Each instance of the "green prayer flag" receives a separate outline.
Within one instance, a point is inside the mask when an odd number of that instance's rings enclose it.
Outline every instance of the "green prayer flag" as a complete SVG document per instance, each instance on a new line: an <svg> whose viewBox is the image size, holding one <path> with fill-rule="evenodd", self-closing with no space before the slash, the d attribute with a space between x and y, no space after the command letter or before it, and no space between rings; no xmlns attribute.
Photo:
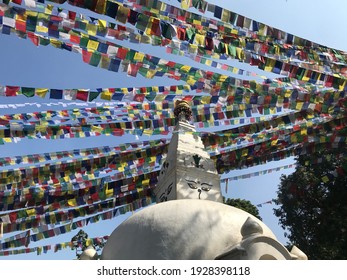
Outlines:
<svg viewBox="0 0 347 280"><path fill-rule="evenodd" d="M23 87L22 86L22 91L21 89L22 94L26 96L27 97L33 97L35 94L35 88Z"/></svg>
<svg viewBox="0 0 347 280"><path fill-rule="evenodd" d="M97 98L98 97L100 93L98 92L90 91L89 96L88 102L89 101L90 102Z"/></svg>
<svg viewBox="0 0 347 280"><path fill-rule="evenodd" d="M145 31L149 21L149 16L145 15L140 13L138 16L138 19L135 26L136 28L142 31Z"/></svg>
<svg viewBox="0 0 347 280"><path fill-rule="evenodd" d="M97 52L93 52L91 58L89 62L89 66L90 65L97 67L101 59L101 54Z"/></svg>
<svg viewBox="0 0 347 280"><path fill-rule="evenodd" d="M43 46L46 46L50 44L50 40L46 38L40 37L39 38L39 44Z"/></svg>

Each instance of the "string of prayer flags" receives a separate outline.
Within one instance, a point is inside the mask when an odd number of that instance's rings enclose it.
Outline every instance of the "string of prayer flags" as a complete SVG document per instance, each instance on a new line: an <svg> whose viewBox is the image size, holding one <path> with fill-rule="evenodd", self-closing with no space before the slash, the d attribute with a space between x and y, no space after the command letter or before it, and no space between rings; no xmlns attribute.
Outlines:
<svg viewBox="0 0 347 280"><path fill-rule="evenodd" d="M41 255L42 253L46 254L47 252L52 250L55 253L61 250L66 249L73 249L74 244L70 241L68 242L62 242L52 245L47 245L28 248L21 249L17 249L2 251L0 251L0 256L6 256L22 254L36 253L37 255ZM98 245L102 244L106 242L109 236L104 236L96 237L92 238L88 238L86 241L87 244L93 244Z"/></svg>
<svg viewBox="0 0 347 280"><path fill-rule="evenodd" d="M273 200L270 200L256 205L258 207L262 207L264 205L268 204L272 204Z"/></svg>
<svg viewBox="0 0 347 280"><path fill-rule="evenodd" d="M263 170L255 172L245 174L241 175L224 178L221 179L221 183L225 183L226 184L230 181L235 181L244 179L248 179L254 177L270 174L270 173L275 172L281 171L287 169L293 168L297 165L295 164L288 164L290 165L285 165L273 168Z"/></svg>
<svg viewBox="0 0 347 280"><path fill-rule="evenodd" d="M113 219L119 215L134 211L140 208L148 206L154 202L152 198L148 197L143 198L134 200L128 203L114 209L106 211L102 213L70 223L51 229L39 232L34 234L30 234L30 242L36 242L41 240L46 239L60 235L70 232L75 229L80 228L87 226L92 223L96 223L103 220ZM2 243L0 243L0 250L6 250L12 248L24 246L23 240L13 240Z"/></svg>
<svg viewBox="0 0 347 280"><path fill-rule="evenodd" d="M81 157L85 156L103 154L114 152L116 153L123 152L122 157L125 156L125 152L138 152L140 149L157 147L168 144L170 141L167 139L160 139L157 140L120 144L114 147L108 146L97 147L93 148L79 149L60 151L41 154L35 154L22 156L10 157L4 157L0 158L0 167L21 164L30 164L41 163L45 161L51 161L60 160L64 158L69 158L81 156Z"/></svg>
<svg viewBox="0 0 347 280"><path fill-rule="evenodd" d="M327 86L334 86L338 85L338 88L343 89L346 87L346 79L336 76L336 73L335 76L331 75L324 75L323 84ZM82 50L83 56L84 61L89 64L97 67L100 61L95 64L91 59L92 51L96 51L96 48L90 46L88 49L88 45L84 46L80 45L81 48L85 47L89 50ZM132 76L136 76L137 72L141 72L141 69L134 64L128 64L127 69L128 74ZM288 65L290 69L290 74L295 70L295 74L299 69L302 73L304 70L304 68L291 65L285 62L280 62L285 68L289 68L286 66ZM259 68L269 72L273 72L276 70L272 67L267 66L263 67L263 63L260 65L258 62ZM261 57L265 61L265 65L273 65L274 58L268 57ZM312 76L316 77L317 75L315 74L316 69L310 69L310 77L307 78L313 83ZM108 67L108 70L114 71L118 71L118 65L115 69L111 64L110 64L111 68ZM300 75L296 75L295 78L301 80L304 78ZM91 40L87 41L91 44L97 41L94 37L94 41ZM319 72L326 72L328 69L320 69ZM134 52L138 55L145 56L138 52ZM120 63L120 61L110 60L114 62ZM118 45L115 45L116 48L122 48ZM308 64L304 67L310 67L311 64ZM105 44L105 41L100 43ZM99 57L101 55L95 54ZM54 42L58 42L56 39ZM258 56L262 56L259 53ZM245 59L241 59L239 56L239 59L243 60ZM317 80L313 82L318 82ZM147 73L147 69L145 72Z"/></svg>
<svg viewBox="0 0 347 280"><path fill-rule="evenodd" d="M8 188L10 183L21 182L26 182L23 184L27 184L32 180L36 183L43 183L45 181L49 184L59 183L59 179L64 177L69 176L68 180L74 178L70 175L84 174L88 171L96 174L102 170L109 169L120 172L124 172L126 168L132 166L132 168L141 168L149 164L153 164L162 160L162 154L166 153L168 145L166 144L160 146L126 152L116 153L111 153L108 155L102 155L77 159L72 159L50 163L44 163L33 166L23 167L0 171L1 184L6 184ZM64 181L60 182L66 185L65 178ZM16 190L20 187L18 184ZM78 173L74 173L77 169Z"/></svg>
<svg viewBox="0 0 347 280"><path fill-rule="evenodd" d="M346 63L346 59L343 59L343 55L338 55L338 51L336 50L332 50L328 49L328 50L321 51L315 55L311 55L309 59L316 59L314 58L330 55L330 56L323 60L323 63L335 62L337 60L342 59L342 61L337 61L340 63ZM118 2L121 5L115 4L118 9L115 13L122 13L123 8L124 9L129 9L122 6L122 3ZM322 50L323 47L319 45L313 44L311 44L311 48L308 49L309 51L316 48L320 50ZM288 51L288 47L282 47L279 45L275 45L275 47L281 51ZM83 22L85 23L81 25L87 27L86 31L90 32L91 28L88 29L88 26L93 23L87 22ZM307 55L301 55L303 56L295 57L295 59L299 59L306 58L309 56ZM266 43L268 41L266 40L261 40L262 36L259 36L258 40L262 43ZM306 51L306 49L300 48L300 53L302 53ZM148 26L147 29L151 29L150 22L147 23ZM75 17L71 18L71 17L68 19L73 20L79 19ZM254 37L258 34L252 34L252 40ZM118 18L119 17L114 17L113 15L109 15L111 16L117 20ZM213 8L218 7L213 5L210 7ZM220 28L219 31L220 32L224 29ZM221 8L217 8L219 9L224 11L225 10ZM274 48L271 46L266 49L272 48L270 49ZM128 28L127 31L133 31ZM122 39L125 37L120 37L122 38L116 38L118 39ZM333 58L332 56L335 52L335 56ZM223 26L222 22L219 26ZM276 29L270 28L272 29L270 30L278 30ZM237 30L236 29L232 30L237 32ZM271 51L268 54L274 53ZM335 67L338 67L338 64L336 64ZM79 4L79 5L83 7L83 5ZM93 28L97 30L97 27ZM143 43L146 40L142 40ZM264 49L262 49L262 52L264 52ZM128 17L130 16L128 12ZM199 15L194 15L195 17ZM98 24L100 23L98 20ZM96 34L92 34L90 35L94 35ZM337 71L335 68L335 72ZM73 4L76 5L76 3ZM139 5L136 6L139 7ZM280 34L282 34L281 31ZM103 35L103 33L100 34ZM91 7L86 7L89 8ZM118 28L121 29L123 28Z"/></svg>
<svg viewBox="0 0 347 280"><path fill-rule="evenodd" d="M313 152L330 150L328 151L335 151L344 147L347 142L347 137L341 136L336 137L334 136L329 137L320 136L309 142L304 142L296 144L290 146L286 146L286 149L279 149L275 151L265 150L262 149L257 146L251 147L251 149L245 148L247 149L241 148L232 152L224 154L214 155L210 156L215 160L218 172L221 173L235 169L239 169L245 167L249 167L267 163L268 162L281 160L289 157L307 154L311 154Z"/></svg>
<svg viewBox="0 0 347 280"><path fill-rule="evenodd" d="M323 46L282 31L202 0L180 0L181 8L159 1L127 0L67 1L69 4L98 13L100 18L71 11L64 7L32 1L7 0L0 7L0 29L3 34L30 40L36 46L48 46L80 54L84 63L109 71L120 72L132 79L140 75L147 79L161 78L174 80L173 85L145 87L81 89L44 88L29 86L8 85L0 86L0 97L37 97L54 99L59 106L68 106L58 100L79 101L70 106L87 107L62 110L50 110L31 113L20 113L24 104L1 104L0 108L19 112L0 116L0 144L15 143L24 139L69 139L104 135L122 137L126 134L137 137L158 135L162 140L121 144L115 147L102 147L0 158L0 227L0 236L14 231L14 236L1 240L0 255L37 252L57 251L71 245L67 243L30 248L31 242L51 238L148 205L154 201L153 190L157 183L159 168L166 156L169 142L166 138L176 124L173 112L175 100L186 100L193 111L192 122L199 132L191 132L202 137L206 150L214 161L219 173L262 164L294 156L329 150L345 156L343 152L347 143L346 128L347 56L344 52ZM165 48L166 53L183 56L203 65L201 69L191 65L168 60L126 47L126 43L149 44L155 48ZM242 175L226 176L221 180L227 193L229 181L244 179L294 167L287 165ZM236 59L265 71L283 76L275 79L218 61ZM347 171L347 165L343 164L333 171L321 174L321 182L329 182L334 176L343 176ZM194 7L205 15L196 14L186 10ZM88 106L102 99L106 105ZM273 201L267 201L256 205L260 207ZM218 128L218 132L211 133L212 126ZM312 162L320 164L318 158L311 158ZM60 4L67 0L54 0ZM112 21L105 20L106 16L111 17Z"/></svg>
<svg viewBox="0 0 347 280"><path fill-rule="evenodd" d="M58 196L51 201L46 201L47 204L42 203L37 206L30 206L26 205L26 208L21 208L14 210L14 206L10 207L11 211L12 212L1 215L0 218L1 222L9 224L21 219L34 218L39 215L43 215L55 211L60 211L64 209L69 209L72 207L84 206L93 204L99 206L94 209L99 209L100 203L103 205L103 203L107 197L107 199L114 197L123 197L128 192L137 189L141 190L144 186L152 187L156 184L159 171L154 171L144 170L142 174L131 174L127 177L118 176L111 176L102 190L100 187L100 181L88 190L91 195L83 195L83 188L80 196L76 195L73 199L71 194L69 198ZM13 230L13 228L9 228L8 230Z"/></svg>
<svg viewBox="0 0 347 280"><path fill-rule="evenodd" d="M83 217L94 214L100 212L100 210L104 211L108 209L113 209L118 206L126 204L138 199L142 199L147 197L151 198L151 188L154 186L148 186L141 188L130 190L120 195L116 195L111 199L105 199L102 201L95 202L91 204L79 206L75 205L70 206L67 210L59 209L57 212L51 211L47 213L26 218L18 218L11 214L10 217L10 222L4 224L4 233L9 233L15 231L27 229L40 227L44 225L55 225L66 222L73 219ZM26 236L18 238L14 240L23 240L29 236L25 235Z"/></svg>

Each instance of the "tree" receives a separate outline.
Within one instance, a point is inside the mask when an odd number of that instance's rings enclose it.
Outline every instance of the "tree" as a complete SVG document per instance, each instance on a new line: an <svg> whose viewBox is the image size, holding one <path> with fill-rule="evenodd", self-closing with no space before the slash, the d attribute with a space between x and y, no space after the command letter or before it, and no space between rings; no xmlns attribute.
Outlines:
<svg viewBox="0 0 347 280"><path fill-rule="evenodd" d="M273 211L279 219L282 228L288 231L288 238L292 244L297 246L311 259L347 259L347 226L346 222L347 212L347 178L346 180L347 168L346 151L344 147L338 154L335 153L319 152L309 155L303 155L296 158L297 166L295 172L288 176L282 175L275 203L280 206Z"/></svg>
<svg viewBox="0 0 347 280"><path fill-rule="evenodd" d="M256 206L253 205L249 200L239 199L232 199L228 198L227 200L224 200L224 203L231 206L238 208L247 212L250 214L251 214L260 220L262 220L261 216L260 218L259 212Z"/></svg>

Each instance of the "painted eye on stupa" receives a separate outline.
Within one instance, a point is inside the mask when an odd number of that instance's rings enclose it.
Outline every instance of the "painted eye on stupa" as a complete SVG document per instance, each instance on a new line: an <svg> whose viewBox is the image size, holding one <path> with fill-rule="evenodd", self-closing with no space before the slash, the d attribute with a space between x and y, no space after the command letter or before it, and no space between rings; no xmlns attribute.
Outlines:
<svg viewBox="0 0 347 280"><path fill-rule="evenodd" d="M187 180L186 178L186 181L188 185L191 189L197 189L198 187L198 186L197 182L196 182L192 180Z"/></svg>
<svg viewBox="0 0 347 280"><path fill-rule="evenodd" d="M210 191L213 185L206 183L201 183L201 189L204 191Z"/></svg>

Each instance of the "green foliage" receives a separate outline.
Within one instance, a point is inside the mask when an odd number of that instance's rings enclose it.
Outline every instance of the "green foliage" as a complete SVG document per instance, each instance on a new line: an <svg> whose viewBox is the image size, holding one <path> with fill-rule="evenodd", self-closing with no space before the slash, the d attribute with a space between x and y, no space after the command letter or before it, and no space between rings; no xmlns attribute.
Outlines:
<svg viewBox="0 0 347 280"><path fill-rule="evenodd" d="M291 243L298 247L311 259L347 259L347 226L346 222L347 212L347 182L346 178L347 170L347 163L345 155L345 149L341 149L338 154L322 152L301 156L296 159L297 163L296 171L292 174L288 176L282 176L277 195L276 203L279 207L273 211L279 219L280 224L289 234L287 236Z"/></svg>
<svg viewBox="0 0 347 280"><path fill-rule="evenodd" d="M247 212L250 214L251 214L260 220L262 220L263 219L259 216L259 212L256 206L253 205L250 201L242 199L231 199L229 198L225 201L224 199L224 203L231 206L238 208Z"/></svg>

